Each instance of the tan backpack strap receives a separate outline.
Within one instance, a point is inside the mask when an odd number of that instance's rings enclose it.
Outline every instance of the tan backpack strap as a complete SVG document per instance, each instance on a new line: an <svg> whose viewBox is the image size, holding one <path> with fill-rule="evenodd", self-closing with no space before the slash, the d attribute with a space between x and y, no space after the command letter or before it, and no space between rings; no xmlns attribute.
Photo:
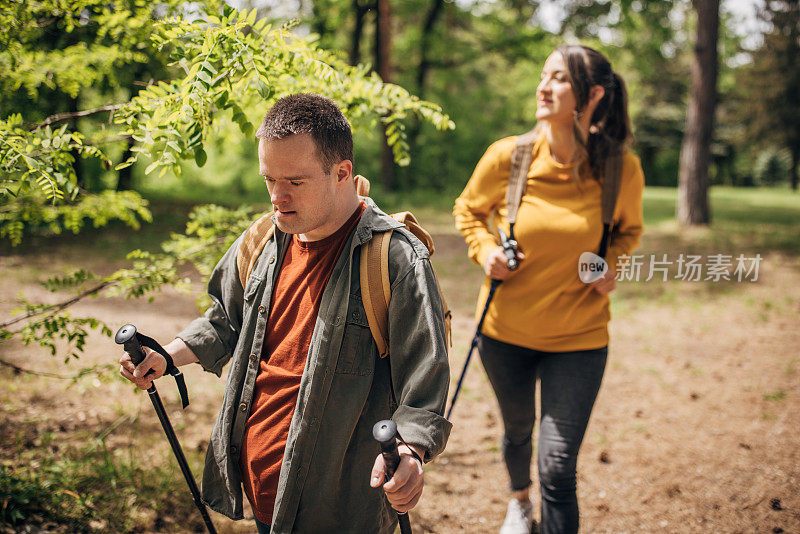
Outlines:
<svg viewBox="0 0 800 534"><path fill-rule="evenodd" d="M360 267L360 281L362 298L370 330L377 346L380 357L383 358L389 355L388 336L388 307L391 296L388 270L388 250L392 232L391 230L375 234L369 242L361 248Z"/></svg>
<svg viewBox="0 0 800 534"><path fill-rule="evenodd" d="M613 218L617 200L619 194L621 183L622 161L623 157L621 152L616 151L609 154L606 160L602 191L602 219L605 224L613 225Z"/></svg>
<svg viewBox="0 0 800 534"><path fill-rule="evenodd" d="M429 233L419 224L414 215L409 211L392 214L391 216L406 226L427 248L431 257L435 251L433 239ZM441 290L441 286L438 282L438 277L434 270L434 275L437 276L437 285L439 286L444 310L444 317L446 332L446 340L452 348L452 326L451 322L452 314L447 304L444 294ZM387 252L387 258L385 264L388 277L388 249Z"/></svg>
<svg viewBox="0 0 800 534"><path fill-rule="evenodd" d="M538 131L536 128L530 131L517 137L516 141L516 145L511 158L511 165L508 185L506 191L507 220L509 224L515 223L519 206L527 184L527 175L531 165L533 148Z"/></svg>
<svg viewBox="0 0 800 534"><path fill-rule="evenodd" d="M359 196L365 197L369 196L370 186L370 182L364 176L360 175L356 175L354 178L354 182L356 187L356 191Z"/></svg>
<svg viewBox="0 0 800 534"><path fill-rule="evenodd" d="M269 212L261 217L247 229L243 238L237 253L237 267L242 288L245 288L256 261L263 250L266 244L271 238L274 233L274 225L272 219L273 212Z"/></svg>
<svg viewBox="0 0 800 534"><path fill-rule="evenodd" d="M390 216L406 226L408 230L418 238L426 247L430 255L433 255L435 248L433 240L431 236L418 222L414 215L408 211L395 213Z"/></svg>
<svg viewBox="0 0 800 534"><path fill-rule="evenodd" d="M598 256L605 258L610 239L611 231L613 227L613 218L621 184L622 163L623 155L620 150L615 150L610 153L606 159L602 187L602 212L603 232L600 244L598 250Z"/></svg>

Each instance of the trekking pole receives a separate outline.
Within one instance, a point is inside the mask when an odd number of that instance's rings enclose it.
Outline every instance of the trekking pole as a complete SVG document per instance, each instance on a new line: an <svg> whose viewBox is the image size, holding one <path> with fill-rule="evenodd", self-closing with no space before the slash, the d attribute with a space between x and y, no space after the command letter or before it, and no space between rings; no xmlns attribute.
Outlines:
<svg viewBox="0 0 800 534"><path fill-rule="evenodd" d="M167 369L165 374L170 374L175 378L184 409L189 405L188 396L183 375L174 364L172 357L153 339L138 332L133 324L126 324L118 330L115 336L115 342L124 346L124 350L130 355L132 362L136 365L142 362L145 356L142 346L146 346L164 356L167 361ZM147 391L165 433L185 479L191 492L195 504L200 512L209 534L217 533L201 497L200 492L188 464L154 383L153 383ZM153 373L152 368L145 376Z"/></svg>
<svg viewBox="0 0 800 534"><path fill-rule="evenodd" d="M445 418L449 420L463 383L473 352L477 345L482 326L488 311L490 304L497 289L501 284L503 280L491 279L489 291L483 311L480 318L469 350L447 413ZM518 245L513 234L513 223L510 226L510 237L506 236L502 229L498 227L498 231L506 258L508 268L512 271L516 270L520 264L517 258L517 249Z"/></svg>
<svg viewBox="0 0 800 534"><path fill-rule="evenodd" d="M391 420L382 420L373 425L373 437L379 442L385 465L386 476L385 481L390 480L394 474L400 462L400 458L396 440L397 432L396 424ZM401 534L412 534L408 512L397 512Z"/></svg>

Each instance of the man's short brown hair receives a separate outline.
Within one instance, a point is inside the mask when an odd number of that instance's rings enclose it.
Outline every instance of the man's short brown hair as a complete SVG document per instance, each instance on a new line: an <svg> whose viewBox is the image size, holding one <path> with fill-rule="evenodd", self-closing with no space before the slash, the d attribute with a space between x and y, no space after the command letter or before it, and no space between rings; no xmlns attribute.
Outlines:
<svg viewBox="0 0 800 534"><path fill-rule="evenodd" d="M257 138L266 140L279 139L298 134L309 134L315 142L318 154L326 173L336 164L343 160L353 161L353 139L350 125L333 100L314 93L300 93L287 96L278 100L268 112L256 133Z"/></svg>

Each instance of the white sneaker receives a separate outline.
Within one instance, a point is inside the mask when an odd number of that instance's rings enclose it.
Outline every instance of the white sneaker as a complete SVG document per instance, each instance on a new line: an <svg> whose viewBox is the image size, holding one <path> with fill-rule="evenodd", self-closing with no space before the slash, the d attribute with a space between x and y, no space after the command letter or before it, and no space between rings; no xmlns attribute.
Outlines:
<svg viewBox="0 0 800 534"><path fill-rule="evenodd" d="M531 502L523 503L513 497L509 503L506 518L500 530L500 534L530 534L533 522L532 516L533 506Z"/></svg>

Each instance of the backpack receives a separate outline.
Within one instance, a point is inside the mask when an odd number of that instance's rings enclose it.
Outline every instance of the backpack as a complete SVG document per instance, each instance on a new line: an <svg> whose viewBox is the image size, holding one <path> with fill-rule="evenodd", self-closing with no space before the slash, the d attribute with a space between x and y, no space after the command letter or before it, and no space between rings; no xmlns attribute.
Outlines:
<svg viewBox="0 0 800 534"><path fill-rule="evenodd" d="M506 190L507 219L512 229L517 217L518 209L527 184L527 174L531 164L533 148L540 130L536 128L517 137L515 149L512 154L508 186ZM602 186L602 212L603 232L597 255L605 259L613 225L613 217L621 183L622 161L623 155L620 149L609 154L605 164L605 169Z"/></svg>
<svg viewBox="0 0 800 534"><path fill-rule="evenodd" d="M375 341L381 358L389 356L388 335L388 308L391 297L391 291L389 275L389 256L388 252L392 229L374 234L371 240L362 246L359 265L361 294L370 330ZM245 287L255 264L263 249L274 233L274 226L271 218L274 212L269 212L262 216L250 226L245 233L237 254L237 264L241 285ZM424 244L431 256L435 249L432 237L417 221L411 212L406 211L389 215L402 224ZM451 320L452 315L440 287L440 294L442 299L447 343L452 347ZM354 177L359 196L368 196L370 184L368 180L360 175Z"/></svg>

